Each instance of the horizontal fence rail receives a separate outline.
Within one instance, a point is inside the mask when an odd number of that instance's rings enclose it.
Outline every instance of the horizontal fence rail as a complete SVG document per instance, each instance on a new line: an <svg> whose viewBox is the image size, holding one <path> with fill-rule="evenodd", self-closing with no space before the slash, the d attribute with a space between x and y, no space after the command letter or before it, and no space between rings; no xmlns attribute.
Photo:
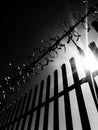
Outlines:
<svg viewBox="0 0 98 130"><path fill-rule="evenodd" d="M54 78L53 88L51 88L51 84L52 80L51 79L51 75L48 75L46 80L46 84L45 85L45 80L41 80L41 81L40 85L35 85L35 88L33 92L32 89L28 90L30 91L23 96L22 96L13 103L8 106L5 110L3 110L0 116L0 130L42 130L58 130L62 129L60 123L61 111L60 113L61 108L62 108L64 112L63 116L64 118L64 122L63 129L72 130L74 129L74 125L72 115L72 108L71 104L70 93L74 90L75 92L80 119L80 123L83 130L90 130L91 128L89 117L86 106L82 90L82 84L88 83L92 97L96 110L97 112L98 110L98 87L95 78L98 74L98 70L92 73L93 80L94 82L92 84L92 81L91 76L89 71L85 71L85 76L81 79L79 79L79 76L74 58L71 58L69 61L72 73L73 81L74 82L72 85L68 86L68 82L66 64L63 64L60 69L62 76L62 82L63 90L59 92L59 74L57 68L53 73L53 80ZM62 106L60 106L60 100L63 96L63 101L64 101ZM50 96L51 92L51 89L53 89L53 96ZM43 96L45 96L45 101L41 101L43 100ZM94 84L95 89L93 88L93 84ZM52 122L52 125L50 126L51 123L48 122Z"/></svg>

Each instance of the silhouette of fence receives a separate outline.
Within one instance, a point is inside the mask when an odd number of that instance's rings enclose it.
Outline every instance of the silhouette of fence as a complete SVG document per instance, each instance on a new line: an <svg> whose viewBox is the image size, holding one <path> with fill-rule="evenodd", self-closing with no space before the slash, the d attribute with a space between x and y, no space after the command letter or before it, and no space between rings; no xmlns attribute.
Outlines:
<svg viewBox="0 0 98 130"><path fill-rule="evenodd" d="M58 76L58 70L56 70L53 72L54 84L54 94L51 98L50 96L51 88L51 77L52 76L48 75L46 81L46 86L44 80L41 81L40 86L37 85L36 84L34 92L31 88L30 91L23 96L22 96L14 102L8 106L5 110L2 111L0 118L0 130L39 130L37 129L42 130L40 129L47 130L59 130L60 128L60 107L64 107L59 105L59 100L62 96L64 101L63 106L64 104L64 106L65 126L63 126L63 129L72 130L74 129L72 115L71 107L71 103L70 94L69 94L72 90L76 90L75 91L79 113L81 124L83 130L90 130L91 128L90 122L85 103L82 90L82 86L81 85L85 83L88 83L97 112L98 110L98 105L97 101L98 96L98 87L95 81L95 78L98 74L98 72L97 71L93 73L92 72L95 88L96 94L97 96L95 96L95 93L93 88L93 84L91 78L90 72L85 70L86 76L79 80L79 78L74 58L71 58L69 61L71 67L74 84L73 84L70 86L68 86L68 83L66 70L66 66L64 63L61 67L62 77L63 90L59 92L58 90L59 86L58 81L59 81ZM53 113L53 117L52 115L51 119L53 123L53 124L50 129L49 122L49 116L51 113L52 112ZM46 88L46 90L44 94L45 98L45 101L42 102L43 97L43 93L45 86ZM50 107L51 103L53 104L52 111L49 109L51 109ZM40 126L40 121L41 123L42 129ZM43 110L43 115L42 113ZM37 104L36 102L37 100Z"/></svg>

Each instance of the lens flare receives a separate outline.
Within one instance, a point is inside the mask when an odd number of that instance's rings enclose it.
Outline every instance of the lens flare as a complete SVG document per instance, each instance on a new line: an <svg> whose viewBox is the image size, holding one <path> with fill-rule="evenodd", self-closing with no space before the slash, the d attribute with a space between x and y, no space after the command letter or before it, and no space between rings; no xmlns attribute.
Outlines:
<svg viewBox="0 0 98 130"><path fill-rule="evenodd" d="M82 61L85 68L85 69L89 70L88 69L92 72L96 71L98 68L98 63L93 54L91 54L93 53L88 50L85 54L85 57L82 57Z"/></svg>

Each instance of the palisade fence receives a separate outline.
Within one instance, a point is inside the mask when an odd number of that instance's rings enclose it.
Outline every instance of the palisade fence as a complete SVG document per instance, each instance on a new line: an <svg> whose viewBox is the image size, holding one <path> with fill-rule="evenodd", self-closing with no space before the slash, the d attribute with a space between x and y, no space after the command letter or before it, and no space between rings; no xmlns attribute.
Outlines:
<svg viewBox="0 0 98 130"><path fill-rule="evenodd" d="M98 84L95 79L98 75L98 69L94 72L90 72L90 70L86 70L84 67L85 76L83 76L80 80L78 69L76 64L76 60L73 56L68 62L69 62L69 66L71 70L71 75L73 79L73 83L72 85L68 85L68 79L67 64L63 63L61 67L60 66L60 71L62 74L60 78L59 77L59 73L58 69L54 70L53 74L52 75L48 75L46 79L42 80L41 80L40 84L35 85L34 89L35 90L31 89L15 101L2 109L0 113L0 130L74 130L72 129L79 130L81 129L86 130L98 130L98 127L96 127L97 122L96 119L98 119L98 88ZM88 33L90 29L91 29L89 23L85 20L89 14L93 14L95 18L95 15L98 11L96 11L98 4L96 4L96 5L89 8L87 13L82 17L81 17L80 13L75 10L73 12L79 15L78 19L74 13L76 19L76 23L72 26L70 24L66 19L62 22L60 26L61 26L63 31L63 35L60 37L57 35L53 37L49 36L49 41L45 42L45 45L41 45L39 48L35 49L35 51L32 55L28 57L31 60L29 65L27 66L23 64L23 68L21 69L22 68L18 66L18 74L14 78L6 77L5 76L6 86L7 87L3 86L5 87L0 86L1 90L0 89L2 96L3 94L3 101L5 101L6 94L7 90L3 90L5 89L3 88L9 88L11 94L13 95L13 91L15 91L15 87L20 88L20 86L24 83L28 81L29 81L30 75L32 72L35 76L37 74L35 69L40 69L42 72L44 67L48 65L49 63L54 61L55 56L51 54L54 53L58 55L57 51L63 48L66 50L65 45L60 42L66 37L68 38L67 43L68 45L71 41L75 45L80 55L84 56L84 52L77 44L78 41L81 35L74 29L77 27L81 22L83 27ZM88 88L88 91L90 95L90 101L88 101L94 103L93 104L90 108L90 103L87 103L86 99L85 98L83 90L83 85L86 84L85 88ZM93 41L89 47L93 53L93 54L98 56L96 52L98 48L96 49L94 45ZM62 82L63 90L59 91L60 86L59 82ZM72 98L71 94L72 96L73 90L75 93L75 98ZM78 121L76 118L75 113L74 115L75 110L78 115ZM40 62L41 59L45 59L46 63ZM90 115L89 111L93 111L94 109L95 113L91 114ZM37 60L36 57L36 51L38 54ZM50 96L52 92L53 94L54 95ZM3 104L0 101L1 105ZM94 51L93 49L95 49L95 53ZM43 98L45 98L44 102ZM95 126L94 122L96 122ZM79 128L76 126L80 126ZM43 40L42 43L44 43ZM83 1L86 2L88 1ZM75 42L74 40L75 37ZM72 104L73 101L73 106ZM94 117L96 116L97 118Z"/></svg>
<svg viewBox="0 0 98 130"><path fill-rule="evenodd" d="M79 114L80 119L81 127L84 130L88 130L92 129L91 126L88 112L87 111L86 103L85 102L82 89L82 84L87 83L88 83L89 87L96 110L97 113L98 109L98 88L95 78L98 74L98 71L93 72L92 75L94 83L96 94L97 96L95 96L95 93L93 88L93 84L91 79L91 75L89 71L85 71L86 76L84 76L80 81L79 79L79 75L77 71L76 62L74 57L72 57L69 61L72 73L74 83L70 86L68 86L68 82L67 75L66 66L65 62L60 68L62 74L62 78L63 90L59 92L58 90L59 86L58 82L59 82L58 74L58 70L56 69L53 73L53 77L54 81L53 88L54 89L53 93L54 93L52 97L50 97L51 89L51 75L48 75L46 81L46 85L44 84L45 82L44 80L41 80L40 85L35 85L35 89L33 92L32 89L23 96L22 96L14 102L8 106L5 110L2 111L0 118L0 130L53 130L65 130L65 129L69 130L73 130L74 128L74 124L72 116L72 111L70 93L74 90L75 92ZM45 96L45 100L43 103L42 101L44 95ZM46 87L46 90L47 91L43 92L45 87ZM63 114L63 123L61 120ZM61 106L60 102L63 102ZM61 110L62 107L65 108Z"/></svg>

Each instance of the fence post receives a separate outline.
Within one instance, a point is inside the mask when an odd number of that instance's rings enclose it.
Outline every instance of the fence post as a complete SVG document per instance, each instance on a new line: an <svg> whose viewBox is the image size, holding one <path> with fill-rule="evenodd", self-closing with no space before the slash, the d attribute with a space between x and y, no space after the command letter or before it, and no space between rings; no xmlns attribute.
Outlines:
<svg viewBox="0 0 98 130"><path fill-rule="evenodd" d="M15 107L15 106L17 102L15 100L15 104L14 102L12 106L11 104L11 107L9 111L3 124L3 127L7 124L9 117L11 113Z"/></svg>
<svg viewBox="0 0 98 130"><path fill-rule="evenodd" d="M48 130L48 123L49 109L49 102L48 102L50 91L50 76L49 74L47 78L47 82L46 95L46 101L45 99L46 103L45 108L44 119L43 130Z"/></svg>
<svg viewBox="0 0 98 130"><path fill-rule="evenodd" d="M11 116L9 123L14 120L16 117L17 119L18 110L19 112L20 105L22 101L22 95L21 98L20 97L19 102L15 112L13 116L12 114L12 118ZM14 122L11 128L13 129L14 125ZM11 124L9 124L9 125L10 125Z"/></svg>
<svg viewBox="0 0 98 130"><path fill-rule="evenodd" d="M20 129L19 128L21 118L21 114L23 110L25 102L27 95L27 93L26 93L23 98L22 106L21 106L19 114L19 118L17 123L16 130ZM13 128L11 129L13 130Z"/></svg>
<svg viewBox="0 0 98 130"><path fill-rule="evenodd" d="M79 78L77 72L75 61L75 59L73 58L71 58L70 61L72 71L74 83L76 87L75 88L76 95L77 99L78 106L80 115L81 119L80 117L81 121L83 130L87 130L85 129L90 130L91 130L91 129L88 117L85 104L83 97L83 95L80 84L79 83Z"/></svg>
<svg viewBox="0 0 98 130"><path fill-rule="evenodd" d="M54 98L55 96L54 103L54 123L53 121L54 125L52 126L54 126L54 130L59 130L59 110L58 97L57 98L58 94L58 71L56 69L54 72Z"/></svg>
<svg viewBox="0 0 98 130"><path fill-rule="evenodd" d="M98 87L96 83L94 78L93 77L95 88L97 99L98 102Z"/></svg>
<svg viewBox="0 0 98 130"><path fill-rule="evenodd" d="M35 125L34 129L37 130L38 130L39 126L40 117L40 113L41 109L40 106L42 99L43 90L44 84L44 80L42 80L41 83L39 96L38 105L39 106L37 112L35 123Z"/></svg>
<svg viewBox="0 0 98 130"><path fill-rule="evenodd" d="M71 113L70 100L68 89L68 85L67 78L66 67L64 63L61 67L62 71L63 84L63 88L65 92L66 91L68 92L64 94L64 99L65 111L66 125L66 129L71 130L73 130L72 118Z"/></svg>
<svg viewBox="0 0 98 130"><path fill-rule="evenodd" d="M9 120L7 122L8 125L10 119L10 123L12 120L12 118L15 112L17 104L18 104L18 100L17 100L9 116Z"/></svg>
<svg viewBox="0 0 98 130"><path fill-rule="evenodd" d="M95 96L94 87L96 87L93 81L94 79L90 72L88 71L86 71L87 82L88 82L91 92L93 99L97 110L98 112L98 100L96 98L98 97ZM95 88L95 90L96 90L96 89ZM96 92L97 94L97 91Z"/></svg>
<svg viewBox="0 0 98 130"><path fill-rule="evenodd" d="M30 114L29 119L27 130L31 130L32 121L33 117L33 109L35 104L37 93L38 89L38 85L35 86L35 87L33 99L31 109L32 109Z"/></svg>
<svg viewBox="0 0 98 130"><path fill-rule="evenodd" d="M7 109L6 109L2 119L1 122L0 127L2 127L5 119L6 119L6 117L11 106L9 105Z"/></svg>
<svg viewBox="0 0 98 130"><path fill-rule="evenodd" d="M30 102L32 91L32 89L30 89L29 95L26 106L25 113L28 111L28 107ZM25 115L25 118L24 116L23 121L21 129L24 130L25 126L26 119L27 115Z"/></svg>
<svg viewBox="0 0 98 130"><path fill-rule="evenodd" d="M4 109L4 111L3 109L0 115L0 126L1 128L1 123L7 110L8 109Z"/></svg>

